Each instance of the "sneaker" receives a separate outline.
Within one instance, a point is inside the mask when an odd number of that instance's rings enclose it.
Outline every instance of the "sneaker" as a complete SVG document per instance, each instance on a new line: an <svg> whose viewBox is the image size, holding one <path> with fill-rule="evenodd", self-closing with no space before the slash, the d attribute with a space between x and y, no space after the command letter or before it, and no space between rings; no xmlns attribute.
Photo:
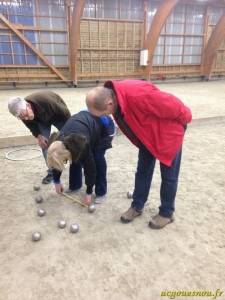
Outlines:
<svg viewBox="0 0 225 300"><path fill-rule="evenodd" d="M105 199L106 198L104 194L103 196L96 196L94 200L94 202L95 204L99 204L103 202Z"/></svg>
<svg viewBox="0 0 225 300"><path fill-rule="evenodd" d="M73 189L67 188L64 192L67 194L71 194L77 191L77 189Z"/></svg>
<svg viewBox="0 0 225 300"><path fill-rule="evenodd" d="M50 184L51 183L53 179L53 175L52 174L48 174L44 179L43 177L42 184Z"/></svg>
<svg viewBox="0 0 225 300"><path fill-rule="evenodd" d="M144 210L139 211L134 209L131 206L123 215L122 213L121 220L124 223L128 223L134 220L134 218L141 215L143 211Z"/></svg>
<svg viewBox="0 0 225 300"><path fill-rule="evenodd" d="M165 218L161 216L158 214L156 215L151 219L149 223L149 227L153 229L160 229L164 228L167 224L172 223L175 219L173 215L171 217L167 218Z"/></svg>

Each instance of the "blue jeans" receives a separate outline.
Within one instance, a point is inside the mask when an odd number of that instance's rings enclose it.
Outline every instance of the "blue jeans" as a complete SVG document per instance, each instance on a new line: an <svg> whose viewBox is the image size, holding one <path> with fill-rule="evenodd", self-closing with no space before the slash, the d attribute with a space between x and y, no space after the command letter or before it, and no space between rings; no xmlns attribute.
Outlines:
<svg viewBox="0 0 225 300"><path fill-rule="evenodd" d="M103 150L105 151L97 152L93 153L93 155L95 162L97 172L96 176L95 187L95 192L96 196L104 196L107 192L107 178L106 180L107 172L107 165L105 157L105 152L107 151Z"/></svg>
<svg viewBox="0 0 225 300"><path fill-rule="evenodd" d="M107 181L106 177L107 171L107 165L105 157L105 152L107 151L102 151L100 152L94 152L93 155L96 167L97 174L96 175L95 188L95 192L96 196L102 196L106 194L107 192ZM80 163L76 164L74 163L70 166L69 177L69 188L72 189L80 189L82 186L82 164Z"/></svg>
<svg viewBox="0 0 225 300"><path fill-rule="evenodd" d="M43 123L37 123L39 127L41 134L42 135L48 140L50 136L51 130L51 125L46 125ZM53 125L60 131L64 125L66 123L64 122L59 122ZM45 163L46 161L47 151L46 147L45 149L42 149L42 153L45 159ZM48 174L52 174L52 169L50 168L48 168L47 172ZM47 166L47 163L46 164Z"/></svg>
<svg viewBox="0 0 225 300"><path fill-rule="evenodd" d="M137 169L135 176L135 187L133 195L133 199L131 207L137 210L142 210L148 198L152 180L156 159L146 148L143 144L141 144L139 150L138 162ZM160 194L161 204L159 207L159 215L166 218L170 217L173 213L175 209L175 198L177 190L179 173L182 153L182 148L180 148L172 163L172 167L169 167L164 164L160 162L161 179L161 183Z"/></svg>

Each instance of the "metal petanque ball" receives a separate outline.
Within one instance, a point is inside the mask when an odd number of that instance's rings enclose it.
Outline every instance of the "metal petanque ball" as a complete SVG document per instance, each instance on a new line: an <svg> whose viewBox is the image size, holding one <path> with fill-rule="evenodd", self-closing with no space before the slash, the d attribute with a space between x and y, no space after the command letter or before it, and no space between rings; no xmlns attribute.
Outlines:
<svg viewBox="0 0 225 300"><path fill-rule="evenodd" d="M70 228L70 232L74 233L78 232L79 228L78 224L75 223L71 225Z"/></svg>
<svg viewBox="0 0 225 300"><path fill-rule="evenodd" d="M58 223L59 228L65 228L66 226L66 221L64 220L60 220Z"/></svg>
<svg viewBox="0 0 225 300"><path fill-rule="evenodd" d="M128 191L127 194L127 198L132 198L133 194L133 192L132 191Z"/></svg>
<svg viewBox="0 0 225 300"><path fill-rule="evenodd" d="M37 203L41 203L43 201L43 197L41 196L37 196L35 199Z"/></svg>
<svg viewBox="0 0 225 300"><path fill-rule="evenodd" d="M95 206L92 204L88 206L88 210L91 214L92 213L95 211Z"/></svg>
<svg viewBox="0 0 225 300"><path fill-rule="evenodd" d="M38 212L38 216L40 216L40 217L44 216L46 212L45 211L44 209L39 209Z"/></svg>
<svg viewBox="0 0 225 300"><path fill-rule="evenodd" d="M35 241L39 241L41 238L41 233L39 232L34 232L32 235L32 240Z"/></svg>
<svg viewBox="0 0 225 300"><path fill-rule="evenodd" d="M39 184L35 184L34 186L34 190L37 191L40 189L40 185Z"/></svg>

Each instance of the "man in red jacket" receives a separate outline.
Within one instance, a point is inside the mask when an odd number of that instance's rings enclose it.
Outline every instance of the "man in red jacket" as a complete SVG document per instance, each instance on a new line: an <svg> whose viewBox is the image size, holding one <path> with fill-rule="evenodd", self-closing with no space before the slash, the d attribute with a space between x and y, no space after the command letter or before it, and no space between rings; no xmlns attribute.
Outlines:
<svg viewBox="0 0 225 300"><path fill-rule="evenodd" d="M150 220L149 227L153 229L160 229L174 221L175 199L177 190L179 173L181 160L182 146L186 126L192 119L191 111L175 96L161 91L155 86L149 82L136 80L124 80L120 81L109 81L104 84L104 87L97 87L88 92L86 99L86 103L89 110L93 115L100 116L106 116L112 114L121 131L126 135L131 142L139 148L138 164L135 176L135 187L131 207L121 217L122 223L128 223L134 220L134 218L142 214L144 206L148 198L156 160L157 158L160 162L161 179L162 177L160 193L161 203L159 207L159 213Z"/></svg>

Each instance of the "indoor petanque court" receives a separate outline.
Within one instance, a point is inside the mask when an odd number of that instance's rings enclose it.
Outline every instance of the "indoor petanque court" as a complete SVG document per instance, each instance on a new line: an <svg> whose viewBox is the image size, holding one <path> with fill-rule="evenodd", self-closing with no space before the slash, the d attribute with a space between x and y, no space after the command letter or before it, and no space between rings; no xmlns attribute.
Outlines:
<svg viewBox="0 0 225 300"><path fill-rule="evenodd" d="M224 277L225 235L224 227L225 163L224 154L225 106L225 0L180 0L143 1L137 0L121 1L94 0L54 1L21 1L0 1L0 94L1 126L0 149L1 168L0 275L0 300L76 299L83 300L95 299L118 300L198 299L224 299ZM185 133L182 149L182 158L174 213L175 221L159 230L152 230L148 225L151 218L159 212L161 178L159 161L157 159L149 196L142 214L131 223L123 224L120 220L121 215L130 207L132 199L127 196L133 193L138 157L138 148L133 145L117 126L112 142L112 148L106 151L108 187L105 202L94 204L94 192L92 198L93 210L82 204L86 189L84 172L82 188L70 195L56 193L54 183L41 184L47 169L38 141L20 119L9 113L8 106L9 99L16 96L24 97L40 91L52 91L63 99L72 115L87 108L85 101L86 95L93 87L102 86L108 80L120 81L125 79L152 82L159 90L173 95L180 99L192 111L192 120ZM61 182L65 190L69 185L69 162L61 177ZM52 125L52 132L58 130Z"/></svg>

